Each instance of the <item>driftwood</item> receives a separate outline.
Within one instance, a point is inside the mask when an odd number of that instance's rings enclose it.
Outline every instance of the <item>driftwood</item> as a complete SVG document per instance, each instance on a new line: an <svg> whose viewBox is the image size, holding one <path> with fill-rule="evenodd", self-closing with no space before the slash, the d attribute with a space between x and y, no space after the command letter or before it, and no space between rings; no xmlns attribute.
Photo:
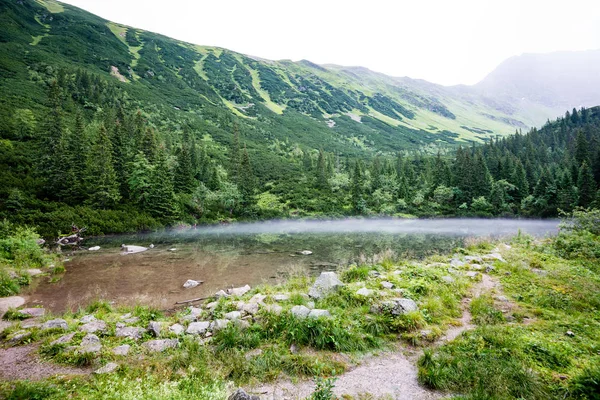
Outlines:
<svg viewBox="0 0 600 400"><path fill-rule="evenodd" d="M72 225L72 231L71 235L65 236L59 238L56 243L60 246L69 246L80 247L81 243L83 240L82 234L87 229L84 227L79 229L76 225Z"/></svg>
<svg viewBox="0 0 600 400"><path fill-rule="evenodd" d="M185 304L208 299L213 297L215 296L206 296L208 297L204 297L196 298L188 300L176 302L175 304Z"/></svg>

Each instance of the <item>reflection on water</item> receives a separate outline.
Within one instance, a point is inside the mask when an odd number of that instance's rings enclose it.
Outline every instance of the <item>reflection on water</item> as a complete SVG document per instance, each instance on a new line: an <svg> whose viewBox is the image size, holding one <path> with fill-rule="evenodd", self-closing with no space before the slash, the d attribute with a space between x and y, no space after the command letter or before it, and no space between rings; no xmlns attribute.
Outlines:
<svg viewBox="0 0 600 400"><path fill-rule="evenodd" d="M377 255L389 251L400 257L422 257L441 251L447 252L462 245L464 238L470 236L503 236L516 234L519 230L538 236L556 233L557 221L503 220L353 220L336 221L284 221L208 227L182 231L166 231L150 234L113 236L90 239L85 245L101 245L99 252L79 252L66 264L67 272L61 281L54 283L43 282L34 289L29 301L34 304L41 304L55 311L83 306L96 297L127 304L139 302L169 309L178 301L211 295L220 289L247 284L254 285L267 282L277 282L292 270L315 274L324 269L334 269L338 266L375 260ZM120 244L133 244L147 246L153 243L156 247L140 254L120 255ZM191 289L181 287L187 279L204 280L204 284ZM314 253L309 256L297 255L300 250L309 250Z"/></svg>

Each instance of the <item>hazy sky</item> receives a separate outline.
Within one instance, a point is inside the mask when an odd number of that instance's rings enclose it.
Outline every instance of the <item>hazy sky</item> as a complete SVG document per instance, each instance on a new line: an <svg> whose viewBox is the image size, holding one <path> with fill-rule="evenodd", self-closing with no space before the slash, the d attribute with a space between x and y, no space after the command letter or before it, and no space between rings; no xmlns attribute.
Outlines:
<svg viewBox="0 0 600 400"><path fill-rule="evenodd" d="M245 0L66 0L65 2L85 9L107 19L201 45L212 45L268 59L306 59L322 64L359 65L394 76L409 76L447 85L476 83L506 58L526 52L548 52L560 50L580 50L600 48L600 2L596 0L416 0L411 1L377 0L364 1L344 0Z"/></svg>

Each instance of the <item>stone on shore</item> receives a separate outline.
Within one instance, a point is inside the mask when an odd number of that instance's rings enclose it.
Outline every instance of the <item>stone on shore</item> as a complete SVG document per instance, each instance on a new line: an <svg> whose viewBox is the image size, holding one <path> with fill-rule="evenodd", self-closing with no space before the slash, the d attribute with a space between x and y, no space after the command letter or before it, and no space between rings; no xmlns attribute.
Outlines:
<svg viewBox="0 0 600 400"><path fill-rule="evenodd" d="M233 288L228 290L228 294L232 296L242 296L246 293L251 290L251 287L248 285L244 285L246 286L235 288Z"/></svg>
<svg viewBox="0 0 600 400"><path fill-rule="evenodd" d="M79 330L85 332L90 333L94 333L99 331L103 333L106 329L106 325L105 321L101 320L94 320L84 325L80 326Z"/></svg>
<svg viewBox="0 0 600 400"><path fill-rule="evenodd" d="M418 310L418 306L413 300L404 298L396 298L391 300L385 301L380 304L371 307L371 312L379 314L384 313L388 313L394 316L405 314L410 312Z"/></svg>
<svg viewBox="0 0 600 400"><path fill-rule="evenodd" d="M305 318L308 316L311 310L308 308L302 305L299 305L292 307L290 311L293 316L300 319Z"/></svg>
<svg viewBox="0 0 600 400"><path fill-rule="evenodd" d="M182 334L185 330L184 326L178 323L175 324L170 326L169 329L169 330L177 335L178 335Z"/></svg>
<svg viewBox="0 0 600 400"><path fill-rule="evenodd" d="M67 322L63 319L53 319L55 320L50 320L46 322L42 325L42 329L46 330L47 329L60 329L67 330L68 326Z"/></svg>
<svg viewBox="0 0 600 400"><path fill-rule="evenodd" d="M331 317L331 315L329 311L328 310L320 309L313 309L309 312L308 317L311 318L316 318L327 317Z"/></svg>
<svg viewBox="0 0 600 400"><path fill-rule="evenodd" d="M183 285L184 288L192 288L197 286L201 284L201 282L196 280L188 279Z"/></svg>
<svg viewBox="0 0 600 400"><path fill-rule="evenodd" d="M198 335L206 333L210 326L210 322L206 321L198 321L200 322L196 322L190 323L186 331L187 334L196 335Z"/></svg>
<svg viewBox="0 0 600 400"><path fill-rule="evenodd" d="M114 355L125 356L129 353L131 346L127 344L123 344L125 345L122 345L115 347L112 351Z"/></svg>
<svg viewBox="0 0 600 400"><path fill-rule="evenodd" d="M336 272L322 272L313 285L310 289L308 293L310 297L317 299L322 298L331 293L337 290L344 285L338 278Z"/></svg>
<svg viewBox="0 0 600 400"><path fill-rule="evenodd" d="M117 328L116 331L115 335L118 337L127 337L132 339L137 340L141 338L145 331L143 328L137 327L123 327L121 328Z"/></svg>
<svg viewBox="0 0 600 400"><path fill-rule="evenodd" d="M175 348L179 343L177 339L157 339L155 340L151 340L146 342L141 345L146 348L151 352L161 352L169 348Z"/></svg>
<svg viewBox="0 0 600 400"><path fill-rule="evenodd" d="M79 347L78 351L82 353L98 353L102 349L102 345L99 338L93 334L88 334L83 338Z"/></svg>
<svg viewBox="0 0 600 400"><path fill-rule="evenodd" d="M108 363L102 367L94 371L94 374L106 374L114 372L118 367L119 365L115 363L111 362L109 363Z"/></svg>
<svg viewBox="0 0 600 400"><path fill-rule="evenodd" d="M161 326L159 322L154 321L150 321L147 330L155 337L159 337L161 332Z"/></svg>

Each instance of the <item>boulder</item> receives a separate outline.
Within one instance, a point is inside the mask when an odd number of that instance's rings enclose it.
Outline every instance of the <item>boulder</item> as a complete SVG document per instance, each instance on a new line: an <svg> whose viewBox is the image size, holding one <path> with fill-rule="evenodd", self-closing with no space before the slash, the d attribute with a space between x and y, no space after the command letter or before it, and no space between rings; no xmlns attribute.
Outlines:
<svg viewBox="0 0 600 400"><path fill-rule="evenodd" d="M189 325L186 331L187 334L195 335L199 335L204 334L206 333L210 326L210 322L206 321L200 321L198 322L194 322L190 324Z"/></svg>
<svg viewBox="0 0 600 400"><path fill-rule="evenodd" d="M84 315L80 320L80 321L82 324L86 324L96 320L95 316L91 315Z"/></svg>
<svg viewBox="0 0 600 400"><path fill-rule="evenodd" d="M359 289L356 293L356 295L360 296L369 297L373 294L373 290L368 289L363 287L364 288Z"/></svg>
<svg viewBox="0 0 600 400"><path fill-rule="evenodd" d="M98 353L102 349L102 345L99 338L93 334L88 334L83 338L79 347L78 351L82 353Z"/></svg>
<svg viewBox="0 0 600 400"><path fill-rule="evenodd" d="M188 279L183 285L184 288L192 288L197 286L201 284L203 282L194 280L191 279Z"/></svg>
<svg viewBox="0 0 600 400"><path fill-rule="evenodd" d="M228 289L228 294L232 296L242 296L246 293L251 290L251 287L248 285L244 285L246 286L236 288Z"/></svg>
<svg viewBox="0 0 600 400"><path fill-rule="evenodd" d="M242 306L241 311L251 315L255 315L258 313L259 309L259 307L257 303L247 303Z"/></svg>
<svg viewBox="0 0 600 400"><path fill-rule="evenodd" d="M318 299L325 297L328 294L333 292L337 290L344 285L338 278L336 272L322 272L313 285L310 289L308 295L313 298Z"/></svg>
<svg viewBox="0 0 600 400"><path fill-rule="evenodd" d="M231 321L226 319L218 319L210 323L210 329L214 332L216 332L223 329L228 326Z"/></svg>
<svg viewBox="0 0 600 400"><path fill-rule="evenodd" d="M114 372L118 367L119 365L115 363L111 362L109 363L108 363L102 367L94 371L94 374L106 374Z"/></svg>
<svg viewBox="0 0 600 400"><path fill-rule="evenodd" d="M376 313L388 313L394 316L405 314L410 312L418 310L418 306L413 300L404 298L396 298L391 300L382 302L381 304L375 305L371 308L371 312Z"/></svg>
<svg viewBox="0 0 600 400"><path fill-rule="evenodd" d="M308 308L302 305L299 305L292 307L290 311L293 316L300 319L305 318L308 316L311 310Z"/></svg>
<svg viewBox="0 0 600 400"><path fill-rule="evenodd" d="M276 294L272 296L273 300L279 302L288 301L290 298L289 294Z"/></svg>
<svg viewBox="0 0 600 400"><path fill-rule="evenodd" d="M268 296L258 293L257 292L249 301L249 303L254 304L263 304L265 299Z"/></svg>
<svg viewBox="0 0 600 400"><path fill-rule="evenodd" d="M51 345L65 344L71 342L75 334L75 332L72 332L72 333L64 335L57 339L52 342L51 341Z"/></svg>
<svg viewBox="0 0 600 400"><path fill-rule="evenodd" d="M170 326L169 329L169 330L177 335L178 335L182 334L185 330L184 326L180 324L176 323L176 324Z"/></svg>
<svg viewBox="0 0 600 400"><path fill-rule="evenodd" d="M140 318L138 317L132 317L124 320L123 322L127 324L134 324L140 321Z"/></svg>
<svg viewBox="0 0 600 400"><path fill-rule="evenodd" d="M99 331L103 333L106 329L106 325L105 321L101 320L95 320L81 326L78 330L89 333L94 333Z"/></svg>
<svg viewBox="0 0 600 400"><path fill-rule="evenodd" d="M175 348L179 343L177 339L158 339L154 340L151 340L144 343L143 346L151 352L161 352L169 348Z"/></svg>
<svg viewBox="0 0 600 400"><path fill-rule="evenodd" d="M241 317L241 312L237 311L232 311L227 313L223 316L225 319L232 320L240 319Z"/></svg>
<svg viewBox="0 0 600 400"><path fill-rule="evenodd" d="M217 299L223 297L228 297L228 295L225 291L221 290L220 290L214 294Z"/></svg>
<svg viewBox="0 0 600 400"><path fill-rule="evenodd" d="M63 319L53 319L55 320L50 320L46 322L42 325L42 329L46 330L47 329L60 329L67 330L68 326L67 322Z"/></svg>
<svg viewBox="0 0 600 400"><path fill-rule="evenodd" d="M260 397L247 394L243 389L238 389L228 397L228 400L260 400Z"/></svg>
<svg viewBox="0 0 600 400"><path fill-rule="evenodd" d="M26 271L28 275L30 275L32 277L37 276L43 274L43 271L39 269L27 269Z"/></svg>
<svg viewBox="0 0 600 400"><path fill-rule="evenodd" d="M131 346L127 344L126 344L115 347L112 351L114 355L125 356L129 353Z"/></svg>
<svg viewBox="0 0 600 400"><path fill-rule="evenodd" d="M388 281L383 281L379 284L385 289L393 289L395 285L392 283Z"/></svg>
<svg viewBox="0 0 600 400"><path fill-rule="evenodd" d="M154 321L150 321L147 330L148 328L149 333L150 333L155 337L159 337L161 332L161 326L159 322Z"/></svg>
<svg viewBox="0 0 600 400"><path fill-rule="evenodd" d="M145 331L143 328L137 327L123 327L121 328L117 328L116 331L115 335L118 337L127 337L132 339L137 340L141 338Z"/></svg>
<svg viewBox="0 0 600 400"><path fill-rule="evenodd" d="M463 262L457 258L452 258L450 262L451 266L456 267L460 267L464 266L465 263Z"/></svg>
<svg viewBox="0 0 600 400"><path fill-rule="evenodd" d="M19 307L23 305L25 303L25 299L23 297L19 296L10 296L12 297L0 298L0 320L6 312L10 309L14 309ZM23 313L23 309L19 312Z"/></svg>
<svg viewBox="0 0 600 400"><path fill-rule="evenodd" d="M45 309L43 308L25 308L18 311L21 313L33 317L40 317L45 315Z"/></svg>
<svg viewBox="0 0 600 400"><path fill-rule="evenodd" d="M316 318L327 317L331 317L331 315L329 311L328 310L320 309L313 309L309 312L308 317L311 318Z"/></svg>

